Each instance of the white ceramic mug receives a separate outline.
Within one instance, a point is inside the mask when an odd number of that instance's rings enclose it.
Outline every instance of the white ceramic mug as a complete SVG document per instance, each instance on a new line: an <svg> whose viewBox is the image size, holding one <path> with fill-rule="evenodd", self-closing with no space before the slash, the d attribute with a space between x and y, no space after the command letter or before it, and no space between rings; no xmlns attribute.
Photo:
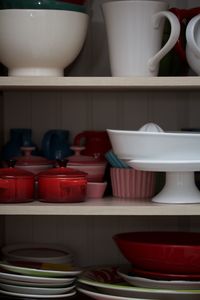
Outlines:
<svg viewBox="0 0 200 300"><path fill-rule="evenodd" d="M198 15L192 18L188 24L186 30L186 43L187 41L186 48L186 55L188 63L192 70L199 75L200 75L200 14L198 14Z"/></svg>
<svg viewBox="0 0 200 300"><path fill-rule="evenodd" d="M143 1L126 0L122 1L117 1L107 2L102 5L103 14L105 22L107 34L111 69L112 76L157 76L159 67L159 62L174 46L179 38L180 30L180 24L177 17L172 13L168 11L168 4L160 1ZM162 43L164 24L165 17L168 19L171 25L171 33L167 42L161 49Z"/></svg>

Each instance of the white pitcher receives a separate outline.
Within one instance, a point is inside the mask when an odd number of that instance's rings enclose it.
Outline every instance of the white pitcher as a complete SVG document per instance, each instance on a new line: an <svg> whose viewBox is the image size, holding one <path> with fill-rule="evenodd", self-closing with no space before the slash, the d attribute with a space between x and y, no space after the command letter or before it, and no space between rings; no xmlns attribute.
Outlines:
<svg viewBox="0 0 200 300"><path fill-rule="evenodd" d="M177 17L172 13L168 11L168 4L160 1L145 1L126 0L120 1L105 2L102 6L103 14L105 22L108 42L110 63L112 76L157 76L159 67L159 62L174 46L179 38L180 30L180 24ZM165 17L168 19L171 25L171 33L167 42L161 49L162 43L164 24Z"/></svg>
<svg viewBox="0 0 200 300"><path fill-rule="evenodd" d="M186 30L186 42L187 40L186 47L186 55L188 63L192 70L199 75L200 75L200 14L198 14L198 15L192 18L188 24Z"/></svg>

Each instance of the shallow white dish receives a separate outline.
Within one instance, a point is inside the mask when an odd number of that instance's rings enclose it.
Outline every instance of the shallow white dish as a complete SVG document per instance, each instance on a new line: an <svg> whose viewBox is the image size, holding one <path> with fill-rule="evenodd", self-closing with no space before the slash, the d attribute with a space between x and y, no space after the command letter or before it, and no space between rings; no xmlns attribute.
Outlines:
<svg viewBox="0 0 200 300"><path fill-rule="evenodd" d="M66 286L71 284L75 281L76 277L71 277L65 278L59 277L57 278L49 277L30 276L18 274L2 272L0 272L0 281L2 281L2 279L6 280L10 280L17 281L15 282L19 284L18 285L24 284L32 285L30 284L38 285L40 284L44 286Z"/></svg>
<svg viewBox="0 0 200 300"><path fill-rule="evenodd" d="M113 295L107 294L102 293L97 290L96 289L85 286L86 287L77 287L77 289L79 292L84 294L94 299L99 300L149 300L149 298L145 298L127 297ZM159 298L150 298L154 300L159 300Z"/></svg>
<svg viewBox="0 0 200 300"><path fill-rule="evenodd" d="M9 284L5 284L0 282L0 289L5 290L11 292L25 294L44 295L57 295L67 293L71 291L75 288L75 285L67 286L69 287L56 288L50 287L52 288L36 287L20 286Z"/></svg>
<svg viewBox="0 0 200 300"><path fill-rule="evenodd" d="M35 244L30 243L26 244L14 244L5 246L1 248L2 253L4 256L6 260L11 260L18 261L16 260L24 261L39 262L46 263L44 262L59 264L72 263L72 256L67 250L64 246L57 245L51 244Z"/></svg>
<svg viewBox="0 0 200 300"><path fill-rule="evenodd" d="M126 163L133 168L145 171L160 171L168 172L166 176L166 183L164 189L152 199L153 202L166 203L200 203L200 194L194 182L194 171L200 171L200 153L199 149L200 145L200 133L182 132L164 132L157 124L151 123L147 123L138 130L137 131L115 130L107 129L114 153L122 160L126 160Z"/></svg>
<svg viewBox="0 0 200 300"><path fill-rule="evenodd" d="M150 288L151 290L156 289L158 292L161 288L163 293L167 290L186 290L186 292L190 290L194 290L191 292L194 292L200 294L200 280L161 280L151 279L149 278L130 275L131 267L126 266L128 267L120 267L117 271L118 274L127 282L132 285L133 290L137 287L145 288L148 291Z"/></svg>
<svg viewBox="0 0 200 300"><path fill-rule="evenodd" d="M32 268L15 266L7 263L0 263L0 267L8 271L25 275L35 276L48 277L70 277L75 276L81 273L83 271L77 268L73 268L70 270L65 271L49 270L38 269Z"/></svg>
<svg viewBox="0 0 200 300"><path fill-rule="evenodd" d="M144 131L136 130L138 131L117 130L107 129L112 146L114 152L120 159L125 160L152 160L156 161L165 160L171 161L184 160L200 160L200 133L176 132L154 132Z"/></svg>
<svg viewBox="0 0 200 300"><path fill-rule="evenodd" d="M12 292L8 291L0 290L0 294L8 295L18 297L35 298L52 299L50 298L56 299L61 298L65 298L74 296L76 293L76 291L74 291L70 293L55 295L40 295L28 294L24 294Z"/></svg>

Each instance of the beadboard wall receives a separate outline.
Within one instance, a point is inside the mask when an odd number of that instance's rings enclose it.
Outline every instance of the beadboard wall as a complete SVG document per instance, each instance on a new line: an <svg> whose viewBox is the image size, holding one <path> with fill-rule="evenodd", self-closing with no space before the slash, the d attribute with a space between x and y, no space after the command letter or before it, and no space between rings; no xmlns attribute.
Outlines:
<svg viewBox="0 0 200 300"><path fill-rule="evenodd" d="M192 127L200 128L200 109L199 92L185 91L141 91L133 92L77 91L32 91L6 91L3 95L3 101L0 102L1 120L4 136L4 144L9 138L9 129L16 127L32 128L33 140L40 147L42 138L45 132L50 129L69 129L71 143L78 132L85 130L105 130L106 128L137 129L147 122L156 122L165 130L180 130L181 128ZM62 244L74 253L77 262L82 265L89 265L125 262L112 240L113 234L124 231L152 229L175 230L200 230L200 222L198 217L174 217L166 216L162 217L140 216L136 217L110 216L7 216L0 218L0 244L6 244L22 242L46 242ZM87 39L83 49L76 61L65 72L65 76L110 76L109 62L104 24L100 6L103 1L94 0L91 4L92 12ZM197 1L169 0L169 5L184 8L197 6Z"/></svg>

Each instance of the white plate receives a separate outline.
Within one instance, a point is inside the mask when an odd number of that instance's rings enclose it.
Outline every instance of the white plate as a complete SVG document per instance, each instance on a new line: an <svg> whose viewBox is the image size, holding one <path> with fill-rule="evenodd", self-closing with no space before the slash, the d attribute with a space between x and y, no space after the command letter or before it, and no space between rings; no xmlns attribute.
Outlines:
<svg viewBox="0 0 200 300"><path fill-rule="evenodd" d="M20 281L9 279L4 279L0 278L0 283L4 283L6 284L18 286L31 287L38 287L49 288L47 287L53 288L57 288L66 287L70 285L69 283L52 283L38 283L30 282ZM75 281L75 277L74 280L72 281Z"/></svg>
<svg viewBox="0 0 200 300"><path fill-rule="evenodd" d="M8 295L18 297L35 298L52 299L50 298L56 299L61 298L65 298L74 296L76 293L76 291L71 292L71 293L55 295L42 295L26 294L17 293L1 290L0 289L0 294Z"/></svg>
<svg viewBox="0 0 200 300"><path fill-rule="evenodd" d="M52 278L45 277L41 277L29 276L18 274L2 272L0 272L0 281L2 281L2 279L16 281L17 284L18 282L18 285L25 284L31 285L32 284L36 285L40 284L44 286L51 286L55 285L60 286L66 286L71 284L75 281L76 277L71 277L65 278L59 277L61 278L56 278L50 277Z"/></svg>
<svg viewBox="0 0 200 300"><path fill-rule="evenodd" d="M99 292L113 295L117 296L132 297L157 298L157 297L161 298L165 297L181 295L197 296L200 297L200 289L198 290L200 286L200 281L196 282L178 281L168 281L168 285L160 287L153 286L145 287L137 286L137 284L131 285L128 281L129 278L126 277L130 271L130 266L124 266L119 268L119 272L115 267L98 267L85 271L78 279L78 283L86 285L90 287L95 287ZM131 279L134 278L131 275ZM134 277L136 279L140 277Z"/></svg>
<svg viewBox="0 0 200 300"><path fill-rule="evenodd" d="M66 248L62 246L51 244L39 244L33 243L35 244L29 243L31 244L18 244L8 245L1 248L2 253L6 259L7 260L13 260L17 261L18 260L23 261L40 262L44 263L45 262L60 264L71 263L72 261L72 255L68 252Z"/></svg>
<svg viewBox="0 0 200 300"><path fill-rule="evenodd" d="M134 160L136 159L127 161L127 163L130 167L141 170L146 171L171 172L175 171L184 172L190 172L199 171L200 169L200 160L171 160L173 161L165 160Z"/></svg>
<svg viewBox="0 0 200 300"><path fill-rule="evenodd" d="M84 286L86 287L77 287L77 289L79 292L84 294L94 299L99 300L149 300L149 298L145 298L127 297L112 295L106 294L99 292L93 288L94 289ZM154 300L159 300L159 298L150 298Z"/></svg>
<svg viewBox="0 0 200 300"><path fill-rule="evenodd" d="M8 284L0 283L0 289L12 292L26 294L45 295L56 295L70 292L71 291L75 288L75 285L62 288L52 288L54 287L49 288L33 287L23 286L19 286Z"/></svg>
<svg viewBox="0 0 200 300"><path fill-rule="evenodd" d="M147 289L158 289L156 290L162 289L163 292L171 290L179 290L180 293L182 289L186 291L184 292L192 293L194 292L200 294L200 279L199 281L181 280L159 280L136 276L130 275L130 273L131 267L127 266L125 267L120 267L117 272L124 280L133 286L134 289L136 286Z"/></svg>
<svg viewBox="0 0 200 300"><path fill-rule="evenodd" d="M157 290L155 289L155 293L150 294L146 293L138 292L140 293L135 293L135 292L129 295L129 296L122 292L119 294L115 295L111 293L101 291L93 287L87 285L77 286L77 290L90 297L97 300L140 300L151 300L199 300L200 298L199 294L188 293L184 291L178 292L180 291L169 291L169 293L163 293L156 292Z"/></svg>
<svg viewBox="0 0 200 300"><path fill-rule="evenodd" d="M72 270L65 271L49 270L39 269L24 267L19 266L15 266L5 262L1 263L0 262L0 267L10 272L18 273L20 274L33 276L50 277L68 277L75 276L81 273L82 272L81 270L77 268L73 268Z"/></svg>

